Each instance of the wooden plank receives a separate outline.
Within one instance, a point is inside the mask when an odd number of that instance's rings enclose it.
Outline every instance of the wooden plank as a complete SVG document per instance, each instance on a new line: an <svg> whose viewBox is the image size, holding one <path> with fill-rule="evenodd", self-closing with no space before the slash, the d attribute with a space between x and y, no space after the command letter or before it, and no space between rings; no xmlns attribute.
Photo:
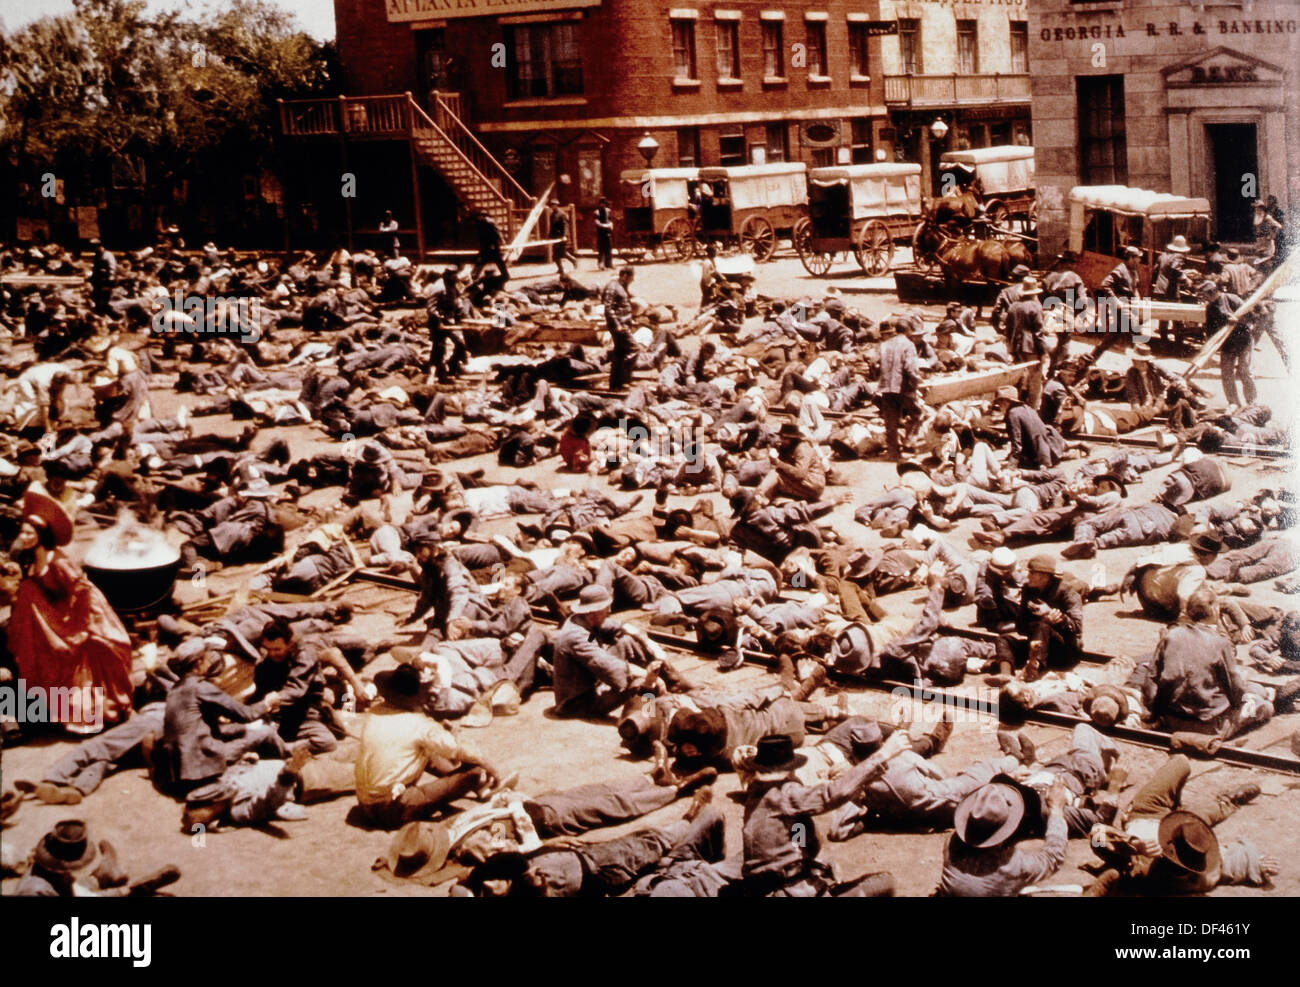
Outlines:
<svg viewBox="0 0 1300 987"><path fill-rule="evenodd" d="M505 251L505 258L508 263L513 263L521 254L527 242L549 200L555 183L551 183L541 195L537 197L526 219Z"/></svg>
<svg viewBox="0 0 1300 987"><path fill-rule="evenodd" d="M1208 340L1197 355L1189 364L1188 368L1182 375L1185 379L1204 368L1234 330L1240 320L1283 284L1293 280L1300 268L1296 255L1292 255L1275 269L1231 317L1228 322L1212 339Z"/></svg>
<svg viewBox="0 0 1300 987"><path fill-rule="evenodd" d="M937 406L965 398L996 391L1000 387L1017 385L1026 370L1037 364L1029 362L942 378L932 378L919 386L927 405Z"/></svg>
<svg viewBox="0 0 1300 987"><path fill-rule="evenodd" d="M1133 316L1141 323L1157 320L1177 322L1189 325L1203 325L1205 321L1205 309L1203 305L1148 299L1137 300L1131 307Z"/></svg>

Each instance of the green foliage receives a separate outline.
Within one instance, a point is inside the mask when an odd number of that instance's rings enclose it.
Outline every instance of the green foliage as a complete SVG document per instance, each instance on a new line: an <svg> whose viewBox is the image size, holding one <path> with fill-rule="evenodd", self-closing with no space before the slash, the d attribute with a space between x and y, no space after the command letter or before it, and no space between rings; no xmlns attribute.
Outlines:
<svg viewBox="0 0 1300 987"><path fill-rule="evenodd" d="M238 154L242 167L266 161L277 125L275 99L323 94L330 87L334 52L297 29L292 16L266 0L234 0L227 8L188 19L176 10L150 15L143 0L76 0L72 15L44 18L13 34L0 34L0 150L32 166L74 162L85 175L122 156L146 161L151 183L210 162L211 155Z"/></svg>

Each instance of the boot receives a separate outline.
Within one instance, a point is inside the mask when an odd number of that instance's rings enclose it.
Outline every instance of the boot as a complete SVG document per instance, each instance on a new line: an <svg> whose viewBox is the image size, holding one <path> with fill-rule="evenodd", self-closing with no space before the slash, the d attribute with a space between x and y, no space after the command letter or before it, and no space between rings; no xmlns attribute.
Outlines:
<svg viewBox="0 0 1300 987"><path fill-rule="evenodd" d="M808 677L801 681L792 694L792 698L799 702L805 701L826 681L827 673L826 667L819 664L813 668Z"/></svg>
<svg viewBox="0 0 1300 987"><path fill-rule="evenodd" d="M941 752L954 731L954 725L950 717L949 711L945 709L941 720L928 735L930 752L928 756L935 756Z"/></svg>
<svg viewBox="0 0 1300 987"><path fill-rule="evenodd" d="M678 796L684 795L701 786L709 786L718 779L718 770L714 767L706 767L677 780L676 787Z"/></svg>
<svg viewBox="0 0 1300 987"><path fill-rule="evenodd" d="M145 896L155 894L159 889L174 883L180 879L181 873L177 867L169 865L157 872L133 884L129 891L129 896Z"/></svg>

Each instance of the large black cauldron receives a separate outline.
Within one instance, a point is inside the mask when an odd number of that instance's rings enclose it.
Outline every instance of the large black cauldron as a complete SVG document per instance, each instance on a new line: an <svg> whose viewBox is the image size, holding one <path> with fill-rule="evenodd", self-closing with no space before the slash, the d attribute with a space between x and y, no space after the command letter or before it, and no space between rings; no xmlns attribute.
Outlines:
<svg viewBox="0 0 1300 987"><path fill-rule="evenodd" d="M165 564L133 569L111 568L83 563L83 568L90 581L100 589L113 609L120 612L130 612L148 610L170 599L176 578L182 564L178 555L175 560Z"/></svg>

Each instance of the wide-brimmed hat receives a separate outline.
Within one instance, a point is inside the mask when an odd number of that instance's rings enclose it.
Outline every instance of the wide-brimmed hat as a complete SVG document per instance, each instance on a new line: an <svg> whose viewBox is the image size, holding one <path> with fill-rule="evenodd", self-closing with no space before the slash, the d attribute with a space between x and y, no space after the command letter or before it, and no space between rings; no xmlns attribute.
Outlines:
<svg viewBox="0 0 1300 987"><path fill-rule="evenodd" d="M607 587L593 584L585 587L581 590L577 602L570 607L570 612L576 614L586 614L611 609L613 604L613 596Z"/></svg>
<svg viewBox="0 0 1300 987"><path fill-rule="evenodd" d="M1125 257L1142 257L1142 250L1138 247L1133 245L1129 245L1124 248L1123 253Z"/></svg>
<svg viewBox="0 0 1300 987"><path fill-rule="evenodd" d="M1021 279L1030 274L1030 268L1023 264L1017 264L1010 272L1012 278L1017 279Z"/></svg>
<svg viewBox="0 0 1300 987"><path fill-rule="evenodd" d="M793 739L786 734L771 734L759 740L752 762L755 777L761 781L779 780L806 763L806 756L796 751Z"/></svg>
<svg viewBox="0 0 1300 987"><path fill-rule="evenodd" d="M849 742L855 761L860 761L874 754L884 742L884 735L878 723L869 720L863 723L851 725L849 732Z"/></svg>
<svg viewBox="0 0 1300 987"><path fill-rule="evenodd" d="M710 609L701 614L696 620L696 632L697 640L702 650L715 653L734 644L738 628L737 618L733 611L725 609Z"/></svg>
<svg viewBox="0 0 1300 987"><path fill-rule="evenodd" d="M1123 722L1130 712L1128 697L1117 687L1106 683L1091 688L1083 703L1084 712L1096 726L1107 727Z"/></svg>
<svg viewBox="0 0 1300 987"><path fill-rule="evenodd" d="M1020 290L1020 294L1022 298L1035 296L1041 294L1041 287L1039 282L1033 275L1027 275L1021 280Z"/></svg>
<svg viewBox="0 0 1300 987"><path fill-rule="evenodd" d="M1189 253L1191 250L1184 235L1180 234L1174 237L1166 246L1167 251L1179 253Z"/></svg>
<svg viewBox="0 0 1300 987"><path fill-rule="evenodd" d="M729 504L732 509L732 516L736 517L745 513L754 502L756 495L755 491L748 489L739 490L729 498Z"/></svg>
<svg viewBox="0 0 1300 987"><path fill-rule="evenodd" d="M23 514L25 519L36 526L50 529L56 545L61 546L70 544L73 534L73 520L60 501L51 494L39 481L35 481L25 490L23 502Z"/></svg>
<svg viewBox="0 0 1300 987"><path fill-rule="evenodd" d="M884 557L884 549L873 547L861 551L850 559L844 571L845 577L851 580L865 579L875 571Z"/></svg>
<svg viewBox="0 0 1300 987"><path fill-rule="evenodd" d="M1216 554L1222 550L1223 540L1220 534L1216 531L1205 531L1192 535L1189 539L1189 545L1193 550L1209 554Z"/></svg>
<svg viewBox="0 0 1300 987"><path fill-rule="evenodd" d="M1003 546L999 546L992 551L989 561L990 567L997 571L1005 573L1013 571L1017 563L1017 557L1012 550Z"/></svg>
<svg viewBox="0 0 1300 987"><path fill-rule="evenodd" d="M68 874L84 871L94 865L98 857L98 849L89 836L86 823L81 820L65 820L57 823L43 838L35 850L35 863L45 870Z"/></svg>
<svg viewBox="0 0 1300 987"><path fill-rule="evenodd" d="M1008 386L997 388L995 395L995 402L1019 403L1020 399L1019 391L1014 387Z"/></svg>
<svg viewBox="0 0 1300 987"><path fill-rule="evenodd" d="M1158 831L1158 838L1164 858L1176 866L1197 875L1203 875L1215 871L1220 866L1221 856L1217 840L1211 827L1194 813L1179 810L1170 813L1161 820Z"/></svg>
<svg viewBox="0 0 1300 987"><path fill-rule="evenodd" d="M957 837L971 848L982 849L998 846L1010 839L1017 831L1026 815L1026 807L1023 789L1013 784L999 782L986 784L969 795L958 805L954 815L954 827Z"/></svg>
<svg viewBox="0 0 1300 987"><path fill-rule="evenodd" d="M415 881L428 884L433 884L453 876L445 867L450 848L450 836L444 824L428 821L415 821L405 825L395 834L382 860L381 873L394 879Z"/></svg>

